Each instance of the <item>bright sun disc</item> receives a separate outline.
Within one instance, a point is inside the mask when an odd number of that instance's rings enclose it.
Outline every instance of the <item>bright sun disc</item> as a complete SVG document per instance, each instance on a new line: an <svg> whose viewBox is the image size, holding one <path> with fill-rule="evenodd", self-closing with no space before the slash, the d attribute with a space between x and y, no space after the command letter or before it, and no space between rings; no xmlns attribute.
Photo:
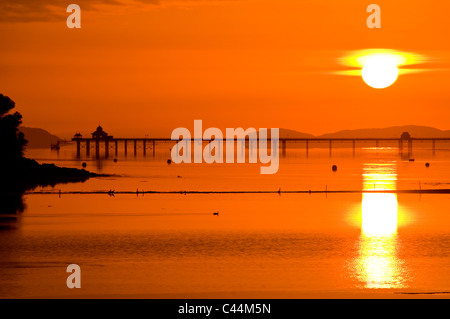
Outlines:
<svg viewBox="0 0 450 319"><path fill-rule="evenodd" d="M374 88L379 89L385 88L393 84L396 80L399 72L396 61L388 55L383 55L375 55L367 56L364 62L362 70L362 77L366 84Z"/></svg>

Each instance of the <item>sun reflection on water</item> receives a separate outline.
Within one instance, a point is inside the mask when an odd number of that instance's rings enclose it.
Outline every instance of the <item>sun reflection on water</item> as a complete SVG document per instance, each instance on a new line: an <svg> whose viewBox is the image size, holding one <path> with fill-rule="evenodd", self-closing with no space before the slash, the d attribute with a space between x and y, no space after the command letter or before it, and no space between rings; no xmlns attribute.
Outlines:
<svg viewBox="0 0 450 319"><path fill-rule="evenodd" d="M398 240L397 236L398 216L398 208L397 195L390 193L372 193L371 190L395 190L397 178L395 162L383 163L369 164L364 167L363 179L363 190L368 191L363 193L361 207L361 215L362 221L358 255L354 266L357 278L364 283L366 288L400 288L405 286L404 270L404 264L398 256Z"/></svg>

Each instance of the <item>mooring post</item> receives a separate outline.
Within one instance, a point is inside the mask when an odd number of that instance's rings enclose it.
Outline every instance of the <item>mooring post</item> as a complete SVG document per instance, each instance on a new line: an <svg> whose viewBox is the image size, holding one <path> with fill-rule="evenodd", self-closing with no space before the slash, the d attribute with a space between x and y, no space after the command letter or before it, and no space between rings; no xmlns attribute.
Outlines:
<svg viewBox="0 0 450 319"><path fill-rule="evenodd" d="M137 156L137 141L135 138L134 143L134 156Z"/></svg>
<svg viewBox="0 0 450 319"><path fill-rule="evenodd" d="M124 153L126 157L127 155L127 140L124 140Z"/></svg>

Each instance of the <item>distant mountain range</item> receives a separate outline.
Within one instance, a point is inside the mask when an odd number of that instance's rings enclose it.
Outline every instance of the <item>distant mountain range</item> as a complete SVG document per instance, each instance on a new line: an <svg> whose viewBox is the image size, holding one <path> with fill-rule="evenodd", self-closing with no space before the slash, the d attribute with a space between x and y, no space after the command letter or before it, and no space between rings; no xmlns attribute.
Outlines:
<svg viewBox="0 0 450 319"><path fill-rule="evenodd" d="M324 134L318 137L325 138L367 138L365 137L374 138L399 138L403 132L409 132L412 138L428 138L432 137L445 138L450 138L450 130L445 131L431 127L423 126L407 125L409 126L398 126L383 128L362 129L352 130L344 130L333 133L328 134Z"/></svg>
<svg viewBox="0 0 450 319"><path fill-rule="evenodd" d="M450 138L450 130L445 130L445 131L431 127L411 125L404 126L398 126L383 128L370 128L366 129L344 130L333 133L329 133L316 136L306 133L302 133L297 131L285 129L280 129L280 138L399 138L403 132L409 132L413 138L428 138L432 137L443 138Z"/></svg>
<svg viewBox="0 0 450 319"><path fill-rule="evenodd" d="M45 130L38 128L32 128L21 126L20 125L19 129L25 136L28 141L27 148L50 148L51 144L55 144L59 141L63 140L57 136L53 135Z"/></svg>
<svg viewBox="0 0 450 319"><path fill-rule="evenodd" d="M333 133L324 134L318 136L293 130L280 128L280 138L397 138L404 132L409 132L413 138L427 138L431 137L444 138L450 138L450 130L445 130L445 131L431 127L423 126L408 125L406 126L398 126L383 128L374 128L350 130L344 130ZM19 130L24 133L25 137L28 141L28 148L50 148L51 144L55 144L64 140L50 133L43 129L26 127L20 126ZM269 139L270 137L270 129L269 131Z"/></svg>

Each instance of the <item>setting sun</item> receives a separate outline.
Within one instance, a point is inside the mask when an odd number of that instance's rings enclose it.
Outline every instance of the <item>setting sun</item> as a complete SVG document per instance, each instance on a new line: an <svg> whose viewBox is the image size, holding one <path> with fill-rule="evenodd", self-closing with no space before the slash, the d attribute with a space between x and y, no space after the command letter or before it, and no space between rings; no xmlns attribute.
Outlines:
<svg viewBox="0 0 450 319"><path fill-rule="evenodd" d="M414 68L411 66L423 64L427 60L426 57L420 54L408 52L402 52L390 49L364 49L366 50L352 51L346 56L340 59L341 64L349 68L347 69L334 72L336 74L350 76L357 76L362 78L366 84L373 88L380 89L387 88L396 82L397 78L401 75L423 72L427 70L423 68Z"/></svg>
<svg viewBox="0 0 450 319"><path fill-rule="evenodd" d="M396 80L398 76L398 69L395 60L392 56L384 54L385 55L379 54L381 55L374 55L368 56L366 61L363 66L362 71L362 77L366 84L374 88L378 89L382 89L391 86Z"/></svg>

